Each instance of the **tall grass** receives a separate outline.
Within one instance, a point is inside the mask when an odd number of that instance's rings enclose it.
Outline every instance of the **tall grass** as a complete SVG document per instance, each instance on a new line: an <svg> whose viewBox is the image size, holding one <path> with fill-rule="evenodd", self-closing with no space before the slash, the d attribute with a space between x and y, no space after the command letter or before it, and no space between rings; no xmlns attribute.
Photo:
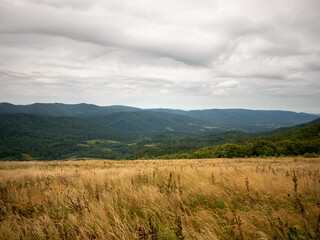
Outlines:
<svg viewBox="0 0 320 240"><path fill-rule="evenodd" d="M232 159L137 161L106 161L100 160L52 162L0 162L0 239L320 239L320 159L291 158L273 159Z"/></svg>

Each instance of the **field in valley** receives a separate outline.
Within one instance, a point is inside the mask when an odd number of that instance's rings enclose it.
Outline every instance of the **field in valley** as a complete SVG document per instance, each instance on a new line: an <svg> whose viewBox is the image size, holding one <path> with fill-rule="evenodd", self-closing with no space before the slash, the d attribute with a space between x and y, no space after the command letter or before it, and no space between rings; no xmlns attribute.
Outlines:
<svg viewBox="0 0 320 240"><path fill-rule="evenodd" d="M260 159L256 158L238 159L165 160L113 161L98 160L35 162L0 162L0 239L212 239L320 239L320 158L297 158L278 158Z"/></svg>

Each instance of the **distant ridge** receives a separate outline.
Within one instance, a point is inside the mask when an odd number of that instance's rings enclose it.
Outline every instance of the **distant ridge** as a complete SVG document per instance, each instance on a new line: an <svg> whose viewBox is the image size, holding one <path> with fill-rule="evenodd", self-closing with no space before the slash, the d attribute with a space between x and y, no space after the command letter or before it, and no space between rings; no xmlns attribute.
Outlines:
<svg viewBox="0 0 320 240"><path fill-rule="evenodd" d="M78 104L49 103L36 103L28 105L15 105L8 103L0 103L0 113L24 113L41 115L56 116L72 116L77 117L95 115L104 115L116 112L135 111L140 110L137 108L118 105L103 107L91 104L82 103Z"/></svg>
<svg viewBox="0 0 320 240"><path fill-rule="evenodd" d="M219 128L208 122L181 114L175 114L158 111L146 111L142 110L128 111L133 108L124 108L125 111L115 112L104 115L80 115L83 117L61 116L53 116L24 113L0 113L0 160L28 160L32 159L47 160L62 159L72 157L91 157L109 159L128 159L151 158L171 154L188 154L180 157L229 157L258 155L249 147L252 145L242 145L250 142L264 151L260 155L279 154L292 154L317 153L320 148L319 131L319 119L291 127L279 128L270 132L262 131L266 126L261 125L258 132L247 132L236 130ZM239 145L235 147L240 155L234 155L233 148L235 144L211 148L207 150L202 148L225 143L237 141ZM228 155L220 155L221 151L227 151ZM260 141L255 140L262 136L266 136ZM244 127L243 123L239 122L239 128ZM12 111L11 105L5 104ZM196 156L191 152L197 151ZM267 153L263 146L267 146ZM250 124L245 127L250 129ZM297 148L297 152L291 151Z"/></svg>
<svg viewBox="0 0 320 240"><path fill-rule="evenodd" d="M8 103L0 103L0 113L22 113L51 116L63 116L83 118L118 129L124 129L132 131L156 131L168 129L176 131L189 131L195 129L198 131L208 132L211 128L211 132L228 130L257 131L269 131L281 127L288 127L312 121L320 116L306 113L298 113L290 111L270 110L229 109L220 109L190 110L188 111L176 109L143 109L132 107L119 105L107 106L99 106L85 103L75 104L51 103L37 103L29 105L15 105Z"/></svg>
<svg viewBox="0 0 320 240"><path fill-rule="evenodd" d="M306 157L317 157L320 153L320 118L311 122L288 128L283 128L267 133L267 136L250 137L250 136L223 144L201 148L193 152L188 151L175 153L170 155L167 153L157 156L158 158L171 159L187 158L191 159L204 158L218 158L263 157L271 157L304 155ZM160 152L157 148L147 151L134 154L144 159L144 154L149 154L149 156L154 156L154 152Z"/></svg>

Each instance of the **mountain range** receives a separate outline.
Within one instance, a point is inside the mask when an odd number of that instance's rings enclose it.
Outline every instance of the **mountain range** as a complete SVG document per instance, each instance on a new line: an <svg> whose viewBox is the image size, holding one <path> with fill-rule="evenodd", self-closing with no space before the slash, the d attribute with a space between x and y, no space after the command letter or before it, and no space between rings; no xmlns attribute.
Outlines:
<svg viewBox="0 0 320 240"><path fill-rule="evenodd" d="M254 138L263 137L274 134L285 134L308 126L308 122L320 117L312 114L284 111L249 110L245 109L225 109L193 110L189 111L170 109L143 109L119 105L102 107L90 104L49 104L39 103L28 105L15 105L8 103L0 103L0 159L13 160L43 159L44 160L59 159L71 157L92 157L112 159L132 159L154 157L164 155L190 153L205 147L227 143L246 138Z"/></svg>
<svg viewBox="0 0 320 240"><path fill-rule="evenodd" d="M289 128L279 129L270 132L263 136L251 138L243 138L223 144L201 148L195 151L182 152L173 154L172 155L164 154L158 155L158 158L172 159L183 158L218 158L249 157L264 157L277 156L275 157L284 156L292 156L303 155L306 157L317 157L320 153L320 119L313 120L314 121ZM140 158L146 158L146 156L140 156ZM152 150L157 153L156 149ZM148 159L153 157L147 156Z"/></svg>
<svg viewBox="0 0 320 240"><path fill-rule="evenodd" d="M189 111L169 109L143 109L119 105L102 107L96 105L81 103L83 104L67 104L55 103L51 104L37 103L29 105L15 105L8 103L0 103L0 113L20 113L42 115L58 117L74 117L86 119L103 124L109 127L122 130L135 131L186 131L194 133L197 132L219 132L230 129L248 131L266 131L281 127L289 127L316 119L318 116L311 114L286 111L253 110L241 109L223 109L193 110Z"/></svg>

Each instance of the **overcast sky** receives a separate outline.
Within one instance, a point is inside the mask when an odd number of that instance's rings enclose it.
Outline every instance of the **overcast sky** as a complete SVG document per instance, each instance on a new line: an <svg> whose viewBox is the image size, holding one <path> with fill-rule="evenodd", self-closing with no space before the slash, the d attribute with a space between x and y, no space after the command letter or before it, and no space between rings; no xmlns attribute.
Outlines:
<svg viewBox="0 0 320 240"><path fill-rule="evenodd" d="M16 104L28 104L36 102L91 103L104 106L117 104L148 108L158 107L188 109L225 108L277 109L320 113L320 0L160 0L0 0L0 102L10 102Z"/></svg>

